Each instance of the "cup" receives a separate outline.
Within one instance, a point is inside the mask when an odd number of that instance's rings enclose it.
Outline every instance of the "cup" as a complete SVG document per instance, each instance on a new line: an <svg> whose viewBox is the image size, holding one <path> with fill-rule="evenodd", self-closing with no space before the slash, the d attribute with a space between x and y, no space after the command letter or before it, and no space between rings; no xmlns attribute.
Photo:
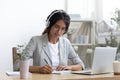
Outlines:
<svg viewBox="0 0 120 80"><path fill-rule="evenodd" d="M113 63L113 67L114 75L120 75L120 62L118 61L114 61Z"/></svg>
<svg viewBox="0 0 120 80"><path fill-rule="evenodd" d="M24 60L20 60L20 78L22 79L30 77L29 76L29 60L25 60L24 62Z"/></svg>

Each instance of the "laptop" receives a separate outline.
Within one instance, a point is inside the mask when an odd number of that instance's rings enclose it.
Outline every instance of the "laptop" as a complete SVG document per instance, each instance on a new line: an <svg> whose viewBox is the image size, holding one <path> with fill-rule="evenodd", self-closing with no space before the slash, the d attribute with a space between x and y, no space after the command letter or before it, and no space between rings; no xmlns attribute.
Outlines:
<svg viewBox="0 0 120 80"><path fill-rule="evenodd" d="M115 59L116 54L117 50L117 48L113 47L96 47L95 49L93 58L92 69L88 70L78 71L72 71L72 73L79 74L97 74L108 73L112 73L113 71L113 62Z"/></svg>

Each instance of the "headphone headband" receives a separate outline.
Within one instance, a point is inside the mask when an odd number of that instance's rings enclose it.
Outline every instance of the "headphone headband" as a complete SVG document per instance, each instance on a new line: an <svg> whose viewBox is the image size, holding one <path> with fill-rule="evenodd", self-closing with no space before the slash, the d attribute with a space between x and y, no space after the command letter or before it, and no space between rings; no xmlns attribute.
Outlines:
<svg viewBox="0 0 120 80"><path fill-rule="evenodd" d="M50 24L50 21L49 21L51 17L55 14L59 12L65 12L62 10L57 10L55 11L49 15L48 19L46 21L46 26L47 28Z"/></svg>

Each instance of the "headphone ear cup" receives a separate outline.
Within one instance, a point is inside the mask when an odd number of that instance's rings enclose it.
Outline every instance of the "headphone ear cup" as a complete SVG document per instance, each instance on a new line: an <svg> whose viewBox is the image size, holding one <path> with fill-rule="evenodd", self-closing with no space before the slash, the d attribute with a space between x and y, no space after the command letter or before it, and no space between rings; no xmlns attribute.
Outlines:
<svg viewBox="0 0 120 80"><path fill-rule="evenodd" d="M48 19L46 22L46 26L47 28L50 24L50 21Z"/></svg>

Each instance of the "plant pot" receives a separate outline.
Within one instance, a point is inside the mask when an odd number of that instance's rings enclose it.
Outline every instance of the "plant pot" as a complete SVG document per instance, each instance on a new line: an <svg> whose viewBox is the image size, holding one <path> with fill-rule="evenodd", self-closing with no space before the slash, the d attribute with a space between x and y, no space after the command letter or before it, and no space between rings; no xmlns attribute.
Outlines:
<svg viewBox="0 0 120 80"><path fill-rule="evenodd" d="M27 60L20 60L20 78L22 79L30 77L29 76L29 59Z"/></svg>

